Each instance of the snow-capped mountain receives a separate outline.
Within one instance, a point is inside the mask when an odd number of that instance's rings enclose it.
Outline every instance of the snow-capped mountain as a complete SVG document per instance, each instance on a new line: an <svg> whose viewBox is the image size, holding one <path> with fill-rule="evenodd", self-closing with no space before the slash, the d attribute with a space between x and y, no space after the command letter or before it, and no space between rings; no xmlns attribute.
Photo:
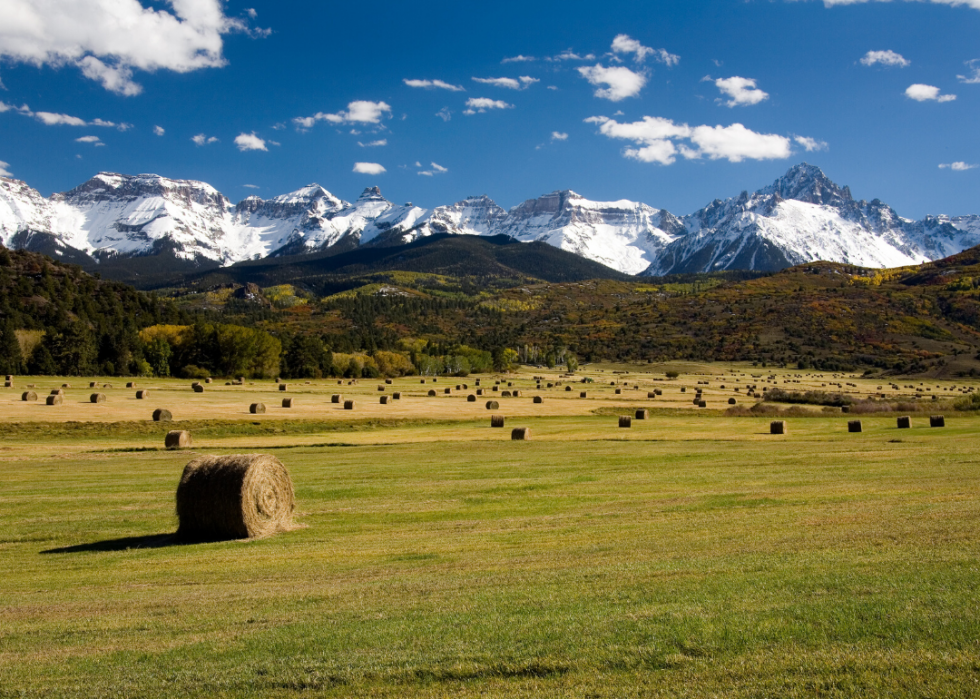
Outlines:
<svg viewBox="0 0 980 699"><path fill-rule="evenodd" d="M723 201L717 200L689 216L677 217L667 211L631 201L594 202L566 189L531 199L507 211L485 195L429 210L407 204L399 206L385 199L377 187L368 188L351 204L315 184L266 200L252 195L235 205L207 183L157 176L101 173L71 191L45 198L21 181L0 177L0 242L9 247L26 247L92 265L105 259L166 253L197 264L226 265L243 260L330 250L341 251L363 245L400 245L432 234L507 235L525 242L542 241L627 273L652 275L732 269L773 270L813 260L846 262L869 267L901 266L941 258L980 243L980 216L929 216L919 222L905 219L879 200L855 202L848 187L839 187L814 166L801 163L766 188Z"/></svg>

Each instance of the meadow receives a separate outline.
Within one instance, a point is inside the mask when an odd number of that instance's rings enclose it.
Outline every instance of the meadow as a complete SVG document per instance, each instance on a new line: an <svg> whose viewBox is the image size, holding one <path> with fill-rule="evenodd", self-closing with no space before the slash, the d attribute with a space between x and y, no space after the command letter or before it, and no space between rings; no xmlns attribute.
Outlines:
<svg viewBox="0 0 980 699"><path fill-rule="evenodd" d="M15 378L0 405L0 697L487 696L649 697L980 696L980 542L980 459L975 448L980 416L953 410L950 401L980 384L959 380L889 380L730 365L673 364L680 377L666 380L663 367L590 365L571 378L540 369L493 377L382 380L293 382L283 392L270 380L227 387L222 379L194 394L188 381L135 379L150 395L141 401L118 380ZM174 492L183 467L195 453L272 453L288 467L296 489L298 529L266 539L189 544L175 540ZM730 414L728 398L751 407L746 386L827 391L837 381L848 395L925 403L908 429L896 429L896 412L844 415L837 409L785 405L788 435L769 434L770 415ZM52 388L71 382L61 407L19 400L29 382L42 398ZM167 429L190 429L195 441L190 450L163 450ZM650 417L619 429L616 417L646 408ZM531 441L510 441L510 427L529 426ZM172 424L149 421L155 407L173 411ZM91 380L108 396L103 404L88 403ZM329 401L335 392L355 400L354 411ZM490 428L491 412L506 415L505 429ZM931 413L946 415L945 428L928 427ZM863 432L848 434L847 420L861 418ZM266 414L247 413L256 400L268 405ZM469 403L478 378L485 395ZM294 397L295 408L280 408L282 397ZM700 386L707 408L692 403ZM403 394L382 406L380 395Z"/></svg>

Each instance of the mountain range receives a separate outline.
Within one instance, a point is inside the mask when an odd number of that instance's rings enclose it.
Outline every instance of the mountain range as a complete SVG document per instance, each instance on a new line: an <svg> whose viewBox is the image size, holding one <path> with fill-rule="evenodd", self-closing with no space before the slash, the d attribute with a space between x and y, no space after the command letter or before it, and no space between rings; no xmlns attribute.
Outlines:
<svg viewBox="0 0 980 699"><path fill-rule="evenodd" d="M162 258L189 268L212 268L271 257L345 252L360 248L404 245L435 234L507 236L522 242L543 242L630 275L659 275L730 270L772 271L817 260L876 267L898 267L942 258L980 244L980 216L929 216L919 221L903 218L881 200L854 201L849 189L833 183L819 168L803 162L765 189L714 202L686 217L633 201L595 202L569 190L553 192L505 210L485 195L429 210L409 204L397 205L384 198L377 187L368 187L354 203L344 201L316 184L265 201L254 195L234 204L209 184L148 174L133 176L102 172L75 189L46 198L22 181L0 176L0 240L6 247L41 252L64 261L106 271Z"/></svg>

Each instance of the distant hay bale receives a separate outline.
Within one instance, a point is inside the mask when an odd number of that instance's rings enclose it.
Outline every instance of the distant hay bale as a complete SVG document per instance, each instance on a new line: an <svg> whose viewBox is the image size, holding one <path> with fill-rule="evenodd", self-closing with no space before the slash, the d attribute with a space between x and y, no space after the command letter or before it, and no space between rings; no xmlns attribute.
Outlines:
<svg viewBox="0 0 980 699"><path fill-rule="evenodd" d="M507 386L510 387L514 386L513 385L512 382L507 382Z"/></svg>
<svg viewBox="0 0 980 699"><path fill-rule="evenodd" d="M342 402L343 398L344 397L340 394L333 394L331 397L331 403L336 404L338 404Z"/></svg>
<svg viewBox="0 0 980 699"><path fill-rule="evenodd" d="M700 397L695 397L693 401L692 402L693 405L699 405L699 404L701 401Z"/></svg>
<svg viewBox="0 0 980 699"><path fill-rule="evenodd" d="M471 394L467 396L467 402L476 402L477 398L475 395Z"/></svg>
<svg viewBox="0 0 980 699"><path fill-rule="evenodd" d="M89 388L97 388L97 382L93 382L95 381L91 382L90 381Z"/></svg>
<svg viewBox="0 0 980 699"><path fill-rule="evenodd" d="M571 392L572 390L572 389L571 385L567 385L565 388L566 393L567 392Z"/></svg>
<svg viewBox="0 0 980 699"><path fill-rule="evenodd" d="M447 387L447 388L444 389L444 394L447 395L451 395L452 389Z"/></svg>
<svg viewBox="0 0 980 699"><path fill-rule="evenodd" d="M202 393L206 390L205 389L203 385L199 383L196 383L192 385L192 390L196 393Z"/></svg>
<svg viewBox="0 0 980 699"><path fill-rule="evenodd" d="M401 394L400 392L396 392L392 394L392 399L395 400L400 400L401 398Z"/></svg>
<svg viewBox="0 0 980 699"><path fill-rule="evenodd" d="M652 399L653 399L657 396L656 392L652 391L651 391L647 393L647 398Z"/></svg>
<svg viewBox="0 0 980 699"><path fill-rule="evenodd" d="M511 392L506 390L501 393L501 397L511 397Z"/></svg>
<svg viewBox="0 0 980 699"><path fill-rule="evenodd" d="M393 380L389 378L387 379L385 379L385 384L390 385L394 384L393 383Z"/></svg>
<svg viewBox="0 0 980 699"><path fill-rule="evenodd" d="M540 396L534 396L533 399L533 403L538 404L544 403L543 402L543 398Z"/></svg>
<svg viewBox="0 0 980 699"><path fill-rule="evenodd" d="M59 394L54 395L49 395L46 400L46 405L51 406L63 405L63 396Z"/></svg>
<svg viewBox="0 0 980 699"><path fill-rule="evenodd" d="M499 409L499 403L496 401L487 401L486 404L486 409L491 410L495 410Z"/></svg>
<svg viewBox="0 0 980 699"><path fill-rule="evenodd" d="M64 390L59 388L55 388L57 389L53 389L50 391L50 395L64 395Z"/></svg>
<svg viewBox="0 0 980 699"><path fill-rule="evenodd" d="M263 537L291 529L295 502L294 490L288 471L280 461L271 455L248 454L244 455L201 456L188 463L183 472L176 493L176 506L179 523L177 536L186 540L213 540Z"/></svg>
<svg viewBox="0 0 980 699"><path fill-rule="evenodd" d="M850 411L850 407L848 406L842 406L841 408L841 412L844 413L849 413Z"/></svg>
<svg viewBox="0 0 980 699"><path fill-rule="evenodd" d="M901 416L897 418L897 429L911 429L911 421L910 416Z"/></svg>
<svg viewBox="0 0 980 699"><path fill-rule="evenodd" d="M491 415L491 428L503 428L505 424L505 417L502 415Z"/></svg>
<svg viewBox="0 0 980 699"><path fill-rule="evenodd" d="M681 393L685 393L687 389L685 388L687 387L681 387L680 390Z"/></svg>
<svg viewBox="0 0 980 699"><path fill-rule="evenodd" d="M632 418L629 416L619 416L619 428L631 428L632 424Z"/></svg>
<svg viewBox="0 0 980 699"><path fill-rule="evenodd" d="M13 375L5 375L5 381L13 381Z"/></svg>
<svg viewBox="0 0 980 699"><path fill-rule="evenodd" d="M513 390L512 392L512 396L515 397L521 397L522 394L520 390Z"/></svg>
<svg viewBox="0 0 980 699"><path fill-rule="evenodd" d="M71 388L71 385L68 383L64 383L63 385L62 383L62 388Z"/></svg>
<svg viewBox="0 0 980 699"><path fill-rule="evenodd" d="M456 387L455 387L457 391L462 390L464 390L464 388L462 384L457 384Z"/></svg>
<svg viewBox="0 0 980 699"><path fill-rule="evenodd" d="M498 385L494 385L491 389L492 391L497 392L500 390Z"/></svg>
<svg viewBox="0 0 980 699"><path fill-rule="evenodd" d="M479 378L475 380L475 384L476 386L480 386L481 384L481 378L480 380Z"/></svg>
<svg viewBox="0 0 980 699"><path fill-rule="evenodd" d="M384 385L379 385L378 384L377 389L379 392L384 392L386 389Z"/></svg>
<svg viewBox="0 0 980 699"><path fill-rule="evenodd" d="M656 396L662 396L663 392L662 389L655 389L654 393L655 393Z"/></svg>
<svg viewBox="0 0 980 699"><path fill-rule="evenodd" d="M251 414L262 414L266 413L266 406L262 403L251 403L249 410Z"/></svg>
<svg viewBox="0 0 980 699"><path fill-rule="evenodd" d="M30 402L37 401L38 396L36 392L32 391L27 391L22 394L21 400L26 402Z"/></svg>
<svg viewBox="0 0 980 699"><path fill-rule="evenodd" d="M136 393L136 399L145 399L149 397L149 391L145 389L141 389L143 390L138 390Z"/></svg>
<svg viewBox="0 0 980 699"><path fill-rule="evenodd" d="M737 404L737 400L733 397L728 399L728 404L731 405L735 405Z"/></svg>
<svg viewBox="0 0 980 699"><path fill-rule="evenodd" d="M649 415L649 411L646 409L637 409L635 412L635 420L644 420L648 419Z"/></svg>
<svg viewBox="0 0 980 699"><path fill-rule="evenodd" d="M547 388L551 388L555 386L554 385L553 383L547 383Z"/></svg>
<svg viewBox="0 0 980 699"><path fill-rule="evenodd" d="M943 415L935 415L930 417L930 427L945 427L945 420Z"/></svg>
<svg viewBox="0 0 980 699"><path fill-rule="evenodd" d="M701 408L705 408L708 406L707 405L706 401L702 400L700 401L698 401L697 406Z"/></svg>
<svg viewBox="0 0 980 699"><path fill-rule="evenodd" d="M587 392L583 391L581 392L580 393L580 398L587 398L588 395Z"/></svg>
<svg viewBox="0 0 980 699"><path fill-rule="evenodd" d="M152 414L152 420L160 422L167 421L172 421L172 412L166 409L161 409L157 408Z"/></svg>
<svg viewBox="0 0 980 699"><path fill-rule="evenodd" d="M347 410L354 410L355 406L355 404L354 400L346 400L344 403L344 409Z"/></svg>
<svg viewBox="0 0 980 699"><path fill-rule="evenodd" d="M431 389L427 392L427 396L432 397L433 397L437 396L437 392L433 389Z"/></svg>
<svg viewBox="0 0 980 699"><path fill-rule="evenodd" d="M383 405L387 405L389 401L389 396L385 395L381 396L380 397L380 404Z"/></svg>
<svg viewBox="0 0 980 699"><path fill-rule="evenodd" d="M479 396L483 396L484 394L484 389L480 388L476 390L476 394Z"/></svg>
<svg viewBox="0 0 980 699"><path fill-rule="evenodd" d="M848 433L858 433L862 432L862 424L861 420L849 420L848 423Z"/></svg>
<svg viewBox="0 0 980 699"><path fill-rule="evenodd" d="M293 398L283 398L282 401L282 408L292 408L293 406Z"/></svg>
<svg viewBox="0 0 980 699"><path fill-rule="evenodd" d="M425 379L421 379L420 382L421 384L425 384L426 382L426 380Z"/></svg>
<svg viewBox="0 0 980 699"><path fill-rule="evenodd" d="M165 438L165 448L171 450L187 448L192 445L192 441L190 432L183 430L173 430L168 432Z"/></svg>
<svg viewBox="0 0 980 699"><path fill-rule="evenodd" d="M511 439L514 440L524 441L529 440L531 435L530 428L524 427L520 427L518 428L514 428L511 433Z"/></svg>
<svg viewBox="0 0 980 699"><path fill-rule="evenodd" d="M622 389L618 388L615 389L615 394L617 395L621 395L622 393Z"/></svg>
<svg viewBox="0 0 980 699"><path fill-rule="evenodd" d="M97 404L106 403L106 398L105 394L101 393L94 393L90 395L90 402Z"/></svg>
<svg viewBox="0 0 980 699"><path fill-rule="evenodd" d="M209 377L205 379L205 383L209 384L213 382L213 378Z"/></svg>
<svg viewBox="0 0 980 699"><path fill-rule="evenodd" d="M288 385L284 383L280 383L278 389L279 387L279 391L286 391Z"/></svg>
<svg viewBox="0 0 980 699"><path fill-rule="evenodd" d="M132 388L136 388L136 386L135 382L127 382L126 387L132 389Z"/></svg>
<svg viewBox="0 0 980 699"><path fill-rule="evenodd" d="M770 434L777 435L783 435L787 434L787 425L786 421L780 421L772 421L770 424Z"/></svg>

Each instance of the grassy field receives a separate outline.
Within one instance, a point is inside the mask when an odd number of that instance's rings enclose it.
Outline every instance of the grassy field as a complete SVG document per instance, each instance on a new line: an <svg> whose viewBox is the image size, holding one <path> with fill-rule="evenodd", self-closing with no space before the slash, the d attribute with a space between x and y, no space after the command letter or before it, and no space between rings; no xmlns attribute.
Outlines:
<svg viewBox="0 0 980 699"><path fill-rule="evenodd" d="M894 414L862 415L863 433L848 434L845 415L812 410L809 417L789 417L789 435L769 435L769 417L734 417L723 414L735 385L765 384L756 368L691 367L675 382L656 374L611 374L622 367L587 367L593 385L536 389L530 374L507 378L525 394L499 401L509 429L491 429L484 403L467 404L475 379L439 379L434 387L454 386L453 395L429 398L418 378L395 380L403 400L380 406L376 380L341 388L359 402L353 412L329 403L337 382L289 385L298 408L277 408L281 395L270 381L190 393L189 382L151 381L151 400L136 401L129 389L107 389L107 404L82 404L89 389L69 389L65 407L26 405L16 399L29 381L45 389L67 380L19 379L0 412L5 437L0 448L0 697L487 696L980 697L980 460L976 447L980 416L948 410L947 398L965 387L952 380L890 391L880 380L840 377L854 395L938 393L943 400L921 399L947 416L945 429L928 428L927 412L912 414L913 429L897 430ZM297 530L264 540L180 545L169 536L176 529L173 496L182 468L194 454L261 451L275 454L291 471L298 503ZM171 427L191 428L195 452L162 451L162 435ZM780 371L772 381L796 391L837 379ZM615 415L653 407L651 418L620 430ZM226 414L259 397L270 407L267 415ZM154 407L169 407L179 419L170 426L147 421ZM706 379L707 410L693 407L693 388ZM509 427L530 426L532 441L511 442ZM641 386L616 395L610 380ZM654 385L665 395L646 399Z"/></svg>

